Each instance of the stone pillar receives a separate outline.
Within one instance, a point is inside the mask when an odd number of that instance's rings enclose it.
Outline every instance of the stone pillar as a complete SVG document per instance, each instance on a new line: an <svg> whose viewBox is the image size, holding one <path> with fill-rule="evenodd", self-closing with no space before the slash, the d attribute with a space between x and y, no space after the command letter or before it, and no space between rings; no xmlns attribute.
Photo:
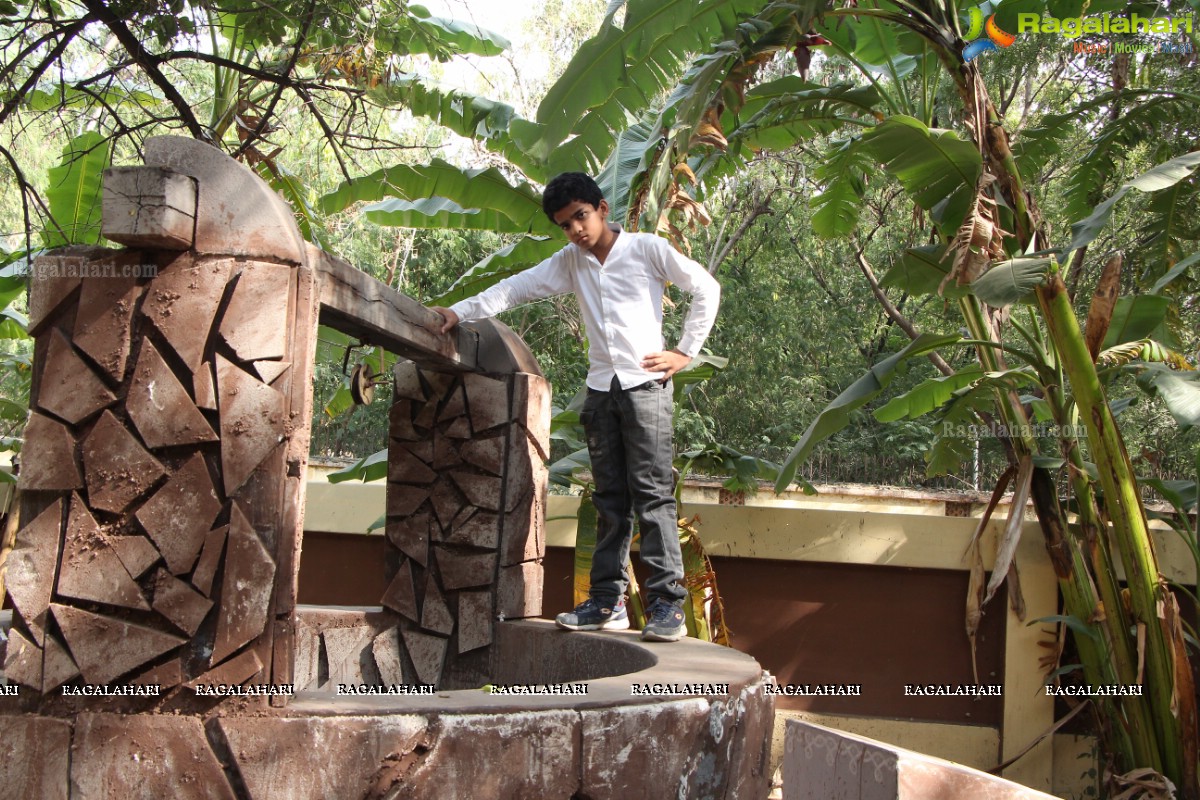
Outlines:
<svg viewBox="0 0 1200 800"><path fill-rule="evenodd" d="M523 371L504 374L446 373L423 369L410 361L395 367L395 401L391 410L387 501L390 583L381 602L399 618L395 641L401 652L402 682L433 684L445 689L474 688L489 682L489 652L496 620L537 616L541 610L542 567L549 422L550 386L541 375Z"/></svg>
<svg viewBox="0 0 1200 800"><path fill-rule="evenodd" d="M17 617L5 665L7 678L44 694L79 676L87 684L148 682L170 688L191 682L291 682L291 637L307 462L317 310L316 283L289 209L258 177L214 148L187 138L164 137L147 141L147 167L118 168L106 174L104 233L130 249L75 248L53 252L34 261L29 327L36 340L30 418L20 464L23 527L9 563L8 589Z"/></svg>

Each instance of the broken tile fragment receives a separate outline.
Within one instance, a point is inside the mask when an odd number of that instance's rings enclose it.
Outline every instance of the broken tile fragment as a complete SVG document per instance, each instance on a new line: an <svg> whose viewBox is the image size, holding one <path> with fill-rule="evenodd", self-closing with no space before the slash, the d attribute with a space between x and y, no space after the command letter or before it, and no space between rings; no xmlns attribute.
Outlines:
<svg viewBox="0 0 1200 800"><path fill-rule="evenodd" d="M438 522L444 530L448 530L451 524L463 507L464 502L460 494L453 486L451 481L444 477L437 482L431 496L433 508Z"/></svg>
<svg viewBox="0 0 1200 800"><path fill-rule="evenodd" d="M386 686L405 684L399 649L399 632L397 626L381 632L373 641L371 647L377 670L379 672L382 684Z"/></svg>
<svg viewBox="0 0 1200 800"><path fill-rule="evenodd" d="M215 665L262 634L266 627L271 596L274 588L275 564L236 501L233 506L221 593L219 613L211 663Z"/></svg>
<svg viewBox="0 0 1200 800"><path fill-rule="evenodd" d="M401 399L394 402L389 410L389 436L393 439L404 441L414 441L420 439L421 435L414 429L412 421L412 401Z"/></svg>
<svg viewBox="0 0 1200 800"><path fill-rule="evenodd" d="M494 615L492 609L492 593L488 591L466 591L458 593L458 652L462 653L492 644L492 623Z"/></svg>
<svg viewBox="0 0 1200 800"><path fill-rule="evenodd" d="M181 659L175 658L161 665L151 668L129 680L130 685L159 685L164 692L168 689L177 686L183 682L183 675Z"/></svg>
<svg viewBox="0 0 1200 800"><path fill-rule="evenodd" d="M456 484L460 487L470 503L475 506L491 511L500 511L502 507L502 495L503 483L500 477L482 475L455 470L450 473Z"/></svg>
<svg viewBox="0 0 1200 800"><path fill-rule="evenodd" d="M54 585L59 558L62 523L63 502L60 498L48 507L17 533L14 548L8 557L6 581L9 597L38 644L44 642L44 628Z"/></svg>
<svg viewBox="0 0 1200 800"><path fill-rule="evenodd" d="M394 388L394 397L416 401L422 405L426 399L425 389L420 379L418 367L414 362L407 360L397 362L393 368Z"/></svg>
<svg viewBox="0 0 1200 800"><path fill-rule="evenodd" d="M34 257L29 282L28 330L34 336L40 335L42 325L56 313L62 303L80 284L83 264L88 260L85 256L54 254Z"/></svg>
<svg viewBox="0 0 1200 800"><path fill-rule="evenodd" d="M98 524L78 494L73 494L56 591L60 595L82 600L145 610L150 610L138 585L130 576L123 563L102 534Z"/></svg>
<svg viewBox="0 0 1200 800"><path fill-rule="evenodd" d="M487 438L475 438L463 444L460 449L462 459L468 463L492 475L498 476L503 473L504 461L505 438L500 435Z"/></svg>
<svg viewBox="0 0 1200 800"><path fill-rule="evenodd" d="M467 397L471 426L477 432L482 432L509 421L509 391L506 382L476 374L466 374L463 379Z"/></svg>
<svg viewBox="0 0 1200 800"><path fill-rule="evenodd" d="M397 483L414 484L427 484L436 479L437 474L407 450L399 446L389 448L388 481Z"/></svg>
<svg viewBox="0 0 1200 800"><path fill-rule="evenodd" d="M492 553L473 554L458 552L449 548L438 547L436 553L437 562L440 572L443 586L449 591L468 587L488 585L494 581L497 555Z"/></svg>
<svg viewBox="0 0 1200 800"><path fill-rule="evenodd" d="M18 683L40 692L42 683L43 651L14 628L9 631L4 664L4 676L9 683Z"/></svg>
<svg viewBox="0 0 1200 800"><path fill-rule="evenodd" d="M143 574L161 558L160 554L146 537L138 535L129 535L111 538L110 545L131 577L138 578Z"/></svg>
<svg viewBox="0 0 1200 800"><path fill-rule="evenodd" d="M420 620L416 599L411 567L409 561L405 560L398 570L381 599L380 604L416 622Z"/></svg>
<svg viewBox="0 0 1200 800"><path fill-rule="evenodd" d="M65 648L52 636L47 636L45 642L42 684L41 692L47 694L80 674L79 668Z"/></svg>
<svg viewBox="0 0 1200 800"><path fill-rule="evenodd" d="M388 517L405 517L413 514L425 501L430 496L427 488L401 484L388 484L386 491L386 513Z"/></svg>
<svg viewBox="0 0 1200 800"><path fill-rule="evenodd" d="M106 388L102 381L80 357L60 330L54 328L49 331L49 343L37 393L36 406L74 425L90 417L98 411L116 401L116 396Z"/></svg>
<svg viewBox="0 0 1200 800"><path fill-rule="evenodd" d="M194 375L199 372L214 317L226 288L233 262L226 258L208 259L194 262L190 256L181 256L160 272L148 286L141 311L160 331Z"/></svg>
<svg viewBox="0 0 1200 800"><path fill-rule="evenodd" d="M21 490L45 490L66 491L83 488L83 480L78 468L75 455L75 441L68 428L47 416L34 412L30 416L24 430L25 447L21 450L18 486Z"/></svg>
<svg viewBox="0 0 1200 800"><path fill-rule="evenodd" d="M203 455L196 453L136 512L136 518L160 551L172 573L179 575L190 571L195 563L213 521L222 508Z"/></svg>
<svg viewBox="0 0 1200 800"><path fill-rule="evenodd" d="M508 567L502 567L499 571L496 593L496 613L510 619L534 617L541 613L542 604L543 568L539 562L526 562Z"/></svg>
<svg viewBox="0 0 1200 800"><path fill-rule="evenodd" d="M421 376L429 388L427 396L432 400L439 400L446 397L455 381L457 377L455 373L449 373L437 372L429 370L421 370Z"/></svg>
<svg viewBox="0 0 1200 800"><path fill-rule="evenodd" d="M207 533L202 551L191 579L192 584L200 591L207 596L211 595L212 585L220 560L229 526L225 525Z"/></svg>
<svg viewBox="0 0 1200 800"><path fill-rule="evenodd" d="M92 508L118 513L122 512L129 504L149 490L165 473L163 465L147 451L110 411L105 411L83 443L83 460L89 504Z"/></svg>
<svg viewBox="0 0 1200 800"><path fill-rule="evenodd" d="M447 636L452 632L454 620L432 573L428 573L427 577L424 596L422 602L421 625L423 629L433 631Z"/></svg>
<svg viewBox="0 0 1200 800"><path fill-rule="evenodd" d="M217 356L217 383L221 416L221 455L226 495L231 495L246 482L254 471L284 439L285 427L285 399L278 391L264 384L223 357Z"/></svg>
<svg viewBox="0 0 1200 800"><path fill-rule="evenodd" d="M538 375L516 374L514 378L516 395L525 397L525 403L523 408L514 402L513 414L516 419L528 432L530 440L543 461L549 460L549 434L551 422L551 389L546 379Z"/></svg>
<svg viewBox="0 0 1200 800"><path fill-rule="evenodd" d="M245 262L219 328L221 335L242 361L247 362L269 359L281 359L287 354L287 331L289 296L293 270L289 266L260 262Z"/></svg>
<svg viewBox="0 0 1200 800"><path fill-rule="evenodd" d="M406 555L418 562L424 567L427 562L431 518L428 513L422 513L403 518L387 521L385 530L389 541Z"/></svg>
<svg viewBox="0 0 1200 800"><path fill-rule="evenodd" d="M435 685L439 682L447 648L447 639L415 629L405 629L402 634L407 652L414 665L419 683Z"/></svg>
<svg viewBox="0 0 1200 800"><path fill-rule="evenodd" d="M444 433L446 437L453 439L466 440L472 438L473 433L468 421L467 417L460 417L446 428Z"/></svg>
<svg viewBox="0 0 1200 800"><path fill-rule="evenodd" d="M149 339L145 339L142 343L126 400L126 410L148 448L157 448L217 441L217 436L178 379Z"/></svg>
<svg viewBox="0 0 1200 800"><path fill-rule="evenodd" d="M461 386L455 388L446 402L438 416L436 421L441 422L453 419L466 413L466 409L463 397L463 391Z"/></svg>
<svg viewBox="0 0 1200 800"><path fill-rule="evenodd" d="M193 395L197 406L202 409L211 410L217 410L218 404L211 363L205 361L193 374Z"/></svg>
<svg viewBox="0 0 1200 800"><path fill-rule="evenodd" d="M354 626L339 628L328 628L321 633L327 656L329 683L336 685L340 683L361 683L363 679L360 663L361 654L370 641L371 631L370 626Z"/></svg>
<svg viewBox="0 0 1200 800"><path fill-rule="evenodd" d="M252 364L264 383L271 384L288 370L291 365L290 361L266 360L259 360Z"/></svg>
<svg viewBox="0 0 1200 800"><path fill-rule="evenodd" d="M108 684L128 672L185 643L185 639L137 624L58 604L51 604L52 613L86 682L92 684Z"/></svg>
<svg viewBox="0 0 1200 800"><path fill-rule="evenodd" d="M248 649L243 652L214 668L189 681L185 686L192 687L203 684L224 685L240 685L246 682L263 671L264 666L255 649Z"/></svg>
<svg viewBox="0 0 1200 800"><path fill-rule="evenodd" d="M433 469L440 471L462 463L462 459L453 440L440 433L435 433L433 439L433 450L432 465Z"/></svg>
<svg viewBox="0 0 1200 800"><path fill-rule="evenodd" d="M412 421L414 428L426 431L433 427L435 421L436 409L436 401L430 400L422 407L417 412Z"/></svg>
<svg viewBox="0 0 1200 800"><path fill-rule="evenodd" d="M135 277L106 277L83 280L75 326L75 346L90 356L117 383L122 382L131 344L131 322L135 307L142 292Z"/></svg>
<svg viewBox="0 0 1200 800"><path fill-rule="evenodd" d="M160 568L154 578L152 608L172 622L178 628L191 636L195 634L214 603L186 583Z"/></svg>
<svg viewBox="0 0 1200 800"><path fill-rule="evenodd" d="M450 533L442 538L446 543L460 544L492 549L499 544L500 515L489 512L479 511L462 523L453 526Z"/></svg>

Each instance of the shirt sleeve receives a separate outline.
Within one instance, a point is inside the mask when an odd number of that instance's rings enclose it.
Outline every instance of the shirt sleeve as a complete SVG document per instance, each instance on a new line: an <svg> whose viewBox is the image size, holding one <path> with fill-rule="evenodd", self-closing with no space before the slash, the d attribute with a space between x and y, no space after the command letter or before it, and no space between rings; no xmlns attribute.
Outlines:
<svg viewBox="0 0 1200 800"><path fill-rule="evenodd" d="M661 266L663 278L672 282L692 296L692 302L683 326L682 334L676 348L690 357L695 357L703 346L715 321L720 301L721 287L715 278L697 262L678 252L663 238L654 236L654 246L657 252L657 261Z"/></svg>
<svg viewBox="0 0 1200 800"><path fill-rule="evenodd" d="M564 248L536 266L500 281L477 295L455 303L450 308L463 321L477 320L492 317L504 311L528 302L565 293L572 290L571 281Z"/></svg>

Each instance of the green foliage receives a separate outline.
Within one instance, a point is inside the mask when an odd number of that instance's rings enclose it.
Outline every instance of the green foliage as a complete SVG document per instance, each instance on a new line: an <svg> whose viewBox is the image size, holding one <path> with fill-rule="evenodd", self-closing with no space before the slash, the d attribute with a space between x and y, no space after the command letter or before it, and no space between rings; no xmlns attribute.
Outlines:
<svg viewBox="0 0 1200 800"><path fill-rule="evenodd" d="M53 222L42 231L43 244L48 248L72 244L95 244L100 241L101 195L101 175L111 162L111 141L100 132L90 131L72 139L64 149L60 164L49 171L48 202Z"/></svg>

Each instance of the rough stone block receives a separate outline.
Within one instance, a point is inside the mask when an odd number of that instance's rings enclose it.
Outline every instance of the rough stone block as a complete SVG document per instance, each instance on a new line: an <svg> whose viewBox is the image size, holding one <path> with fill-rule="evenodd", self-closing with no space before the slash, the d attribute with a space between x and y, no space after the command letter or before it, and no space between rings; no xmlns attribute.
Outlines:
<svg viewBox="0 0 1200 800"><path fill-rule="evenodd" d="M145 450L137 440L111 412L105 411L83 443L83 461L90 507L119 514L131 503L150 489L165 473L163 465Z"/></svg>
<svg viewBox="0 0 1200 800"><path fill-rule="evenodd" d="M196 209L196 185L193 179L160 167L136 166L110 168L104 171L102 198L102 236L128 246L172 250L188 250L193 244Z"/></svg>
<svg viewBox="0 0 1200 800"><path fill-rule="evenodd" d="M160 551L172 573L179 575L192 570L213 521L222 508L203 455L196 453L136 512L136 518Z"/></svg>
<svg viewBox="0 0 1200 800"><path fill-rule="evenodd" d="M60 534L62 523L63 503L61 499L56 501L17 533L15 544L7 563L7 590L12 602L37 642L43 643L46 618L52 596L60 550Z"/></svg>
<svg viewBox="0 0 1200 800"><path fill-rule="evenodd" d="M78 716L70 761L72 798L106 800L110 798L169 797L185 800L236 800L216 755L212 752L201 719L192 716L89 714Z"/></svg>
<svg viewBox="0 0 1200 800"><path fill-rule="evenodd" d="M298 618L294 636L294 649L293 682L297 691L305 691L315 689L317 680L320 673L320 634Z"/></svg>
<svg viewBox="0 0 1200 800"><path fill-rule="evenodd" d="M217 441L217 436L180 382L149 339L144 339L126 399L126 410L148 448L196 444Z"/></svg>
<svg viewBox="0 0 1200 800"><path fill-rule="evenodd" d="M497 613L509 619L540 616L542 604L542 594L543 572L541 564L536 561L500 568L497 589Z"/></svg>
<svg viewBox="0 0 1200 800"><path fill-rule="evenodd" d="M106 388L102 381L80 357L60 330L53 328L48 332L49 340L45 362L42 372L36 400L37 407L75 425L116 401L116 396Z"/></svg>
<svg viewBox="0 0 1200 800"><path fill-rule="evenodd" d="M37 798L41 800L67 800L69 796L69 774L71 734L70 723L62 720L34 716L0 715L0 740L3 744L4 757L0 759L0 783L6 796L13 798Z"/></svg>
<svg viewBox="0 0 1200 800"><path fill-rule="evenodd" d="M83 487L83 480L76 462L75 450L76 442L67 427L44 415L34 412L30 416L25 428L24 436L26 444L21 453L18 486L22 491L39 490L69 491Z"/></svg>
<svg viewBox="0 0 1200 800"><path fill-rule="evenodd" d="M184 643L185 639L139 625L67 606L52 604L51 610L87 683L94 684L106 684Z"/></svg>
<svg viewBox="0 0 1200 800"><path fill-rule="evenodd" d="M122 381L132 341L131 322L135 306L142 293L136 277L97 277L84 279L74 329L74 345L88 355L116 384ZM132 254L117 254L113 258L117 263L112 266L133 266Z"/></svg>
<svg viewBox="0 0 1200 800"><path fill-rule="evenodd" d="M99 526L78 494L73 494L58 580L56 589L59 595L77 599L146 610L150 608L142 594L139 586L130 576L120 559L102 535Z"/></svg>
<svg viewBox="0 0 1200 800"><path fill-rule="evenodd" d="M744 688L738 701L743 711L743 716L737 724L737 729L729 759L730 771L728 797L764 797L768 793L771 776L770 761L775 712L774 696L766 693L763 682Z"/></svg>
<svg viewBox="0 0 1200 800"><path fill-rule="evenodd" d="M160 331L198 381L210 332L233 267L233 260L226 258L193 259L190 255L182 255L174 260L156 276L148 286L141 311ZM204 404L197 386L197 403L206 408L211 407Z"/></svg>
<svg viewBox="0 0 1200 800"><path fill-rule="evenodd" d="M436 557L443 584L448 591L491 584L496 579L496 553L477 553L465 552L447 547L437 547Z"/></svg>
<svg viewBox="0 0 1200 800"><path fill-rule="evenodd" d="M514 416L530 434L530 438L543 460L549 460L549 433L551 421L551 389L547 380L540 375L520 374L514 375L514 395L525 400L524 409L514 400L513 408Z"/></svg>
<svg viewBox="0 0 1200 800"><path fill-rule="evenodd" d="M238 649L263 634L268 620L269 603L274 587L275 565L236 501L233 506L218 619L211 664L218 664Z"/></svg>
<svg viewBox="0 0 1200 800"><path fill-rule="evenodd" d="M420 616L418 610L410 562L406 560L400 567L384 594L380 602L384 606L402 615L415 622L419 622Z"/></svg>
<svg viewBox="0 0 1200 800"><path fill-rule="evenodd" d="M221 415L221 455L226 495L231 495L246 482L254 471L285 438L286 430L285 398L280 392L266 385L223 357L217 356L217 382Z"/></svg>
<svg viewBox="0 0 1200 800"><path fill-rule="evenodd" d="M305 263L305 243L297 228L291 208L260 178L250 170L243 168L216 147L189 137L177 136L157 136L146 139L144 149L146 166L162 166L195 179L198 186L196 216L196 231L193 247L198 253L217 253L297 263Z"/></svg>
<svg viewBox="0 0 1200 800"><path fill-rule="evenodd" d="M535 714L487 715L448 715L441 718L441 734L414 770L403 778L399 786L400 796L414 800L447 798L447 786L475 798L566 798L577 796L580 756L578 715L570 710ZM635 791L625 797L666 797Z"/></svg>
<svg viewBox="0 0 1200 800"><path fill-rule="evenodd" d="M152 605L153 610L157 611L190 636L194 635L212 607L212 602L183 581L179 580L165 570L159 569L154 578L154 597Z"/></svg>
<svg viewBox="0 0 1200 800"><path fill-rule="evenodd" d="M425 742L426 722L418 716L350 717L339 716L290 719L227 717L215 721L230 745L230 752L247 789L247 797L259 800L274 798L334 798L387 797L398 774L420 758L413 750ZM319 757L320 769L298 768L302 760Z"/></svg>
<svg viewBox="0 0 1200 800"><path fill-rule="evenodd" d="M544 529L545 511L545 493L540 491L530 491L520 500L515 508L505 516L504 539L501 555L503 565L507 566L518 563L543 558L545 550L545 533Z"/></svg>
<svg viewBox="0 0 1200 800"><path fill-rule="evenodd" d="M205 542L191 579L192 584L206 596L210 596L213 582L223 552L229 526L225 525L211 531L206 534Z"/></svg>
<svg viewBox="0 0 1200 800"><path fill-rule="evenodd" d="M489 645L492 641L492 627L494 618L492 593L488 591L465 591L458 594L458 652L462 653Z"/></svg>
<svg viewBox="0 0 1200 800"><path fill-rule="evenodd" d="M446 636L450 635L453 629L454 621L443 595L438 587L432 571L427 576L423 598L420 624L423 629L436 632Z"/></svg>
<svg viewBox="0 0 1200 800"><path fill-rule="evenodd" d="M709 720L709 701L699 698L659 704L618 707L581 711L582 741L580 794L590 798L655 797L688 797L684 778L689 759L703 743Z"/></svg>

